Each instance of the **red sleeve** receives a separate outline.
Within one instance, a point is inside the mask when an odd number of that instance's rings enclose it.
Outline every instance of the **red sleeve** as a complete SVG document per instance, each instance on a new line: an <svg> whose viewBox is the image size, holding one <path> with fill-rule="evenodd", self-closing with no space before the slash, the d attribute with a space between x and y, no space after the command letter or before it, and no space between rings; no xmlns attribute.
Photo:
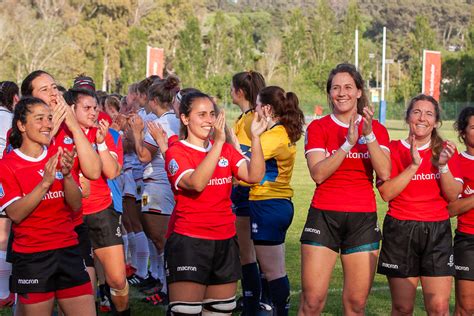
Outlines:
<svg viewBox="0 0 474 316"><path fill-rule="evenodd" d="M23 197L23 193L14 175L11 170L7 167L5 163L1 163L0 166L0 211L2 212L10 205L17 200Z"/></svg>
<svg viewBox="0 0 474 316"><path fill-rule="evenodd" d="M454 178L458 181L462 183L464 183L463 179L462 172L460 164L460 158L457 149L453 156L448 162L448 166Z"/></svg>
<svg viewBox="0 0 474 316"><path fill-rule="evenodd" d="M391 179L397 176L401 171L400 169L399 171L399 162L400 158L399 157L399 153L396 144L399 142L393 141L389 143L387 147L390 152L391 166L391 170L390 179ZM377 176L377 178L376 182L377 186L381 185L383 182Z"/></svg>
<svg viewBox="0 0 474 316"><path fill-rule="evenodd" d="M381 124L377 121L373 121L373 127L374 133L380 146L388 150L390 149L389 146L390 141L388 132L386 128Z"/></svg>
<svg viewBox="0 0 474 316"><path fill-rule="evenodd" d="M317 151L326 152L326 142L324 138L324 132L319 120L314 120L308 127L306 131L305 138L305 155L313 151Z"/></svg>
<svg viewBox="0 0 474 316"><path fill-rule="evenodd" d="M187 153L182 150L182 146L173 146L167 150L166 157L165 156L166 169L171 185L178 191L178 184L182 177L187 173L191 172L196 169L187 155Z"/></svg>
<svg viewBox="0 0 474 316"><path fill-rule="evenodd" d="M175 142L179 141L179 139L178 135L173 135L169 137L168 140L168 147L169 147L175 143Z"/></svg>

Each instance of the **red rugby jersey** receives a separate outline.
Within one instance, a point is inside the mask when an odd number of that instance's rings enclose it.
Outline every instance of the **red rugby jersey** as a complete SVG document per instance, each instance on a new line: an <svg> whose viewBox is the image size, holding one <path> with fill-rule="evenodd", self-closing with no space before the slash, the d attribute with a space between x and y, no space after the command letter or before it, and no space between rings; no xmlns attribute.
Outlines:
<svg viewBox="0 0 474 316"><path fill-rule="evenodd" d="M315 208L326 210L350 212L376 212L376 207L375 196L373 190L373 171L367 146L365 143L365 139L362 135L362 122L359 125L359 139L355 146L348 152L344 160L336 171L322 183L316 187L311 205ZM346 140L349 125L340 121L332 114L312 122L308 127L306 132L305 147L305 155L313 151L325 152L327 157L334 154ZM373 131L377 138L379 145L384 149L388 150L389 138L386 128L374 119L372 126ZM360 115L358 120L362 119Z"/></svg>
<svg viewBox="0 0 474 316"><path fill-rule="evenodd" d="M90 181L90 194L88 198L83 198L82 202L83 204L83 214L86 215L97 213L104 210L112 204L112 198L110 189L107 183L107 177L102 173L99 179ZM120 142L116 145L110 132L108 132L105 138L105 142L112 155L116 157L120 165L123 165L123 149ZM92 144L95 149L97 148L97 144L95 143L95 139L97 131L97 128L90 128L87 134L88 139L92 139L94 140Z"/></svg>
<svg viewBox="0 0 474 316"><path fill-rule="evenodd" d="M460 166L461 172L464 184L463 185L462 198L466 198L473 194L474 194L474 156L470 155L466 152L462 152L459 154ZM474 234L474 208L458 216L458 225L457 229L461 232L469 234Z"/></svg>
<svg viewBox="0 0 474 316"><path fill-rule="evenodd" d="M437 168L431 162L432 152L429 143L418 148L422 161L416 173L410 182L406 187L399 195L389 202L389 207L388 214L397 219L402 220L433 221L439 221L449 219L449 214L447 208L448 203L442 195L440 184L440 174ZM409 166L412 162L410 150L410 144L403 140L398 140L390 142L391 157L392 165L391 178L395 177ZM456 153L448 162L449 169L457 181L462 181L459 165L458 154Z"/></svg>
<svg viewBox="0 0 474 316"><path fill-rule="evenodd" d="M216 240L228 239L235 235L235 216L231 209L230 195L232 187L232 178L237 176L239 166L246 160L240 153L227 143L223 146L220 157L214 172L205 189L200 193L194 191L184 190L178 187L179 182L184 175L195 170L206 156L208 151L212 148L212 143L205 149L191 144L185 141L180 141L173 144L166 153L166 168L170 182L175 194L176 203L168 230L168 236L173 232L197 238Z"/></svg>
<svg viewBox="0 0 474 316"><path fill-rule="evenodd" d="M47 193L37 207L19 224L12 223L12 229L14 234L13 251L21 253L31 253L67 247L78 244L78 242L71 216L72 211L65 201L63 187L63 175L57 170L55 180ZM50 149L44 148L44 153L37 158L26 156L17 149L12 151L0 161L0 207L2 211L16 201L32 191L43 179L45 163L57 152L54 148Z"/></svg>

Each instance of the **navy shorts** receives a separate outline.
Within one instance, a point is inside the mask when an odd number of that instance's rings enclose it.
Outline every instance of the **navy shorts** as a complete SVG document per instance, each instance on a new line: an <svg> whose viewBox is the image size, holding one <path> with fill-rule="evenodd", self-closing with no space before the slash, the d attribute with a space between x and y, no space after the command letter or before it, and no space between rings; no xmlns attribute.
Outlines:
<svg viewBox="0 0 474 316"><path fill-rule="evenodd" d="M232 206L232 208L236 216L246 217L250 216L249 201L249 197L250 187L248 187L239 185L235 187L234 187L231 194Z"/></svg>
<svg viewBox="0 0 474 316"><path fill-rule="evenodd" d="M117 213L112 205L102 211L84 216L84 223L87 225L93 250L116 245L123 245L121 226L121 215Z"/></svg>
<svg viewBox="0 0 474 316"><path fill-rule="evenodd" d="M288 199L271 199L267 200L249 200L250 210L251 238L255 244L271 244L276 245L284 243L287 231L292 221L294 213L293 203Z"/></svg>

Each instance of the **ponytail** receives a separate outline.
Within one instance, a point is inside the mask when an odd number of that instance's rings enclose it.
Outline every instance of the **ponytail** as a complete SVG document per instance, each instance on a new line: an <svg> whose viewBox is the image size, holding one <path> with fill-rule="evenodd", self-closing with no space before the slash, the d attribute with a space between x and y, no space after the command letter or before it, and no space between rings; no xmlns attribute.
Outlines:
<svg viewBox="0 0 474 316"><path fill-rule="evenodd" d="M437 131L437 128L433 128L431 135L431 144L432 156L431 161L434 166L438 166L438 163L441 151L443 150L444 141L439 135Z"/></svg>
<svg viewBox="0 0 474 316"><path fill-rule="evenodd" d="M256 100L260 90L264 88L266 84L263 75L255 71L250 70L248 71L242 72L235 74L232 78L232 86L237 90L241 90L244 94L245 100L249 101L251 109L254 109L256 106Z"/></svg>
<svg viewBox="0 0 474 316"><path fill-rule="evenodd" d="M0 106L6 107L9 111L13 111L14 101L15 95L16 97L19 93L19 88L16 84L16 83L9 81L2 81L4 82L0 82Z"/></svg>
<svg viewBox="0 0 474 316"><path fill-rule="evenodd" d="M279 118L280 123L284 126L289 138L292 143L296 143L301 137L303 133L303 129L305 122L304 115L299 106L299 101L297 95L292 92L285 92L282 88L275 86L270 86L263 89L259 94L261 103L271 105L274 115Z"/></svg>

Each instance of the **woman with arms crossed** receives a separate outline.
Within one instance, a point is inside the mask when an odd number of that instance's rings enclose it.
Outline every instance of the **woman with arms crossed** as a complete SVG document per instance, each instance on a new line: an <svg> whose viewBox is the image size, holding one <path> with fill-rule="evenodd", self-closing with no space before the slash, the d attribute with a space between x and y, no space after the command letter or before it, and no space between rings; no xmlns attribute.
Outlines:
<svg viewBox="0 0 474 316"><path fill-rule="evenodd" d="M340 64L330 72L326 88L329 103L333 113L312 122L307 129L305 152L310 175L317 185L309 211L307 221L301 237L302 283L303 292L301 296L299 315L316 315L322 313L326 300L330 279L338 254L340 253L344 275L343 296L342 294L344 315L363 315L374 277L380 239L380 231L377 224L376 204L373 189L373 170L380 179L387 180L390 174L389 138L385 127L373 119L373 110L369 107L362 77L352 64Z"/></svg>
<svg viewBox="0 0 474 316"><path fill-rule="evenodd" d="M390 179L378 184L378 188L383 199L389 202L389 208L383 224L383 243L378 265L378 272L387 276L392 298L392 315L404 315L413 313L418 282L421 281L425 308L428 315L449 315L449 301L454 270L451 228L447 206L449 201L455 201L463 188L459 170L457 153L454 144L448 141L444 143L437 131L440 123L440 108L438 103L433 97L421 94L412 99L408 106L405 118L409 128L409 136L405 139L390 142L392 169Z"/></svg>
<svg viewBox="0 0 474 316"><path fill-rule="evenodd" d="M260 134L265 130L265 122L256 115L252 128L252 157L249 162L229 144L225 142L225 120L223 111L217 117L217 107L208 95L198 92L184 95L180 106L181 130L182 140L173 144L166 152L166 166L171 185L175 193L176 203L170 222L165 250L165 259L169 274L167 278L170 299L169 310L172 315L208 315L230 315L235 307L235 297L237 281L240 277L240 266L235 227L235 216L232 212L230 197L233 176L250 183L255 183L262 179L264 172L264 162L260 142ZM213 133L214 141L209 139Z"/></svg>

